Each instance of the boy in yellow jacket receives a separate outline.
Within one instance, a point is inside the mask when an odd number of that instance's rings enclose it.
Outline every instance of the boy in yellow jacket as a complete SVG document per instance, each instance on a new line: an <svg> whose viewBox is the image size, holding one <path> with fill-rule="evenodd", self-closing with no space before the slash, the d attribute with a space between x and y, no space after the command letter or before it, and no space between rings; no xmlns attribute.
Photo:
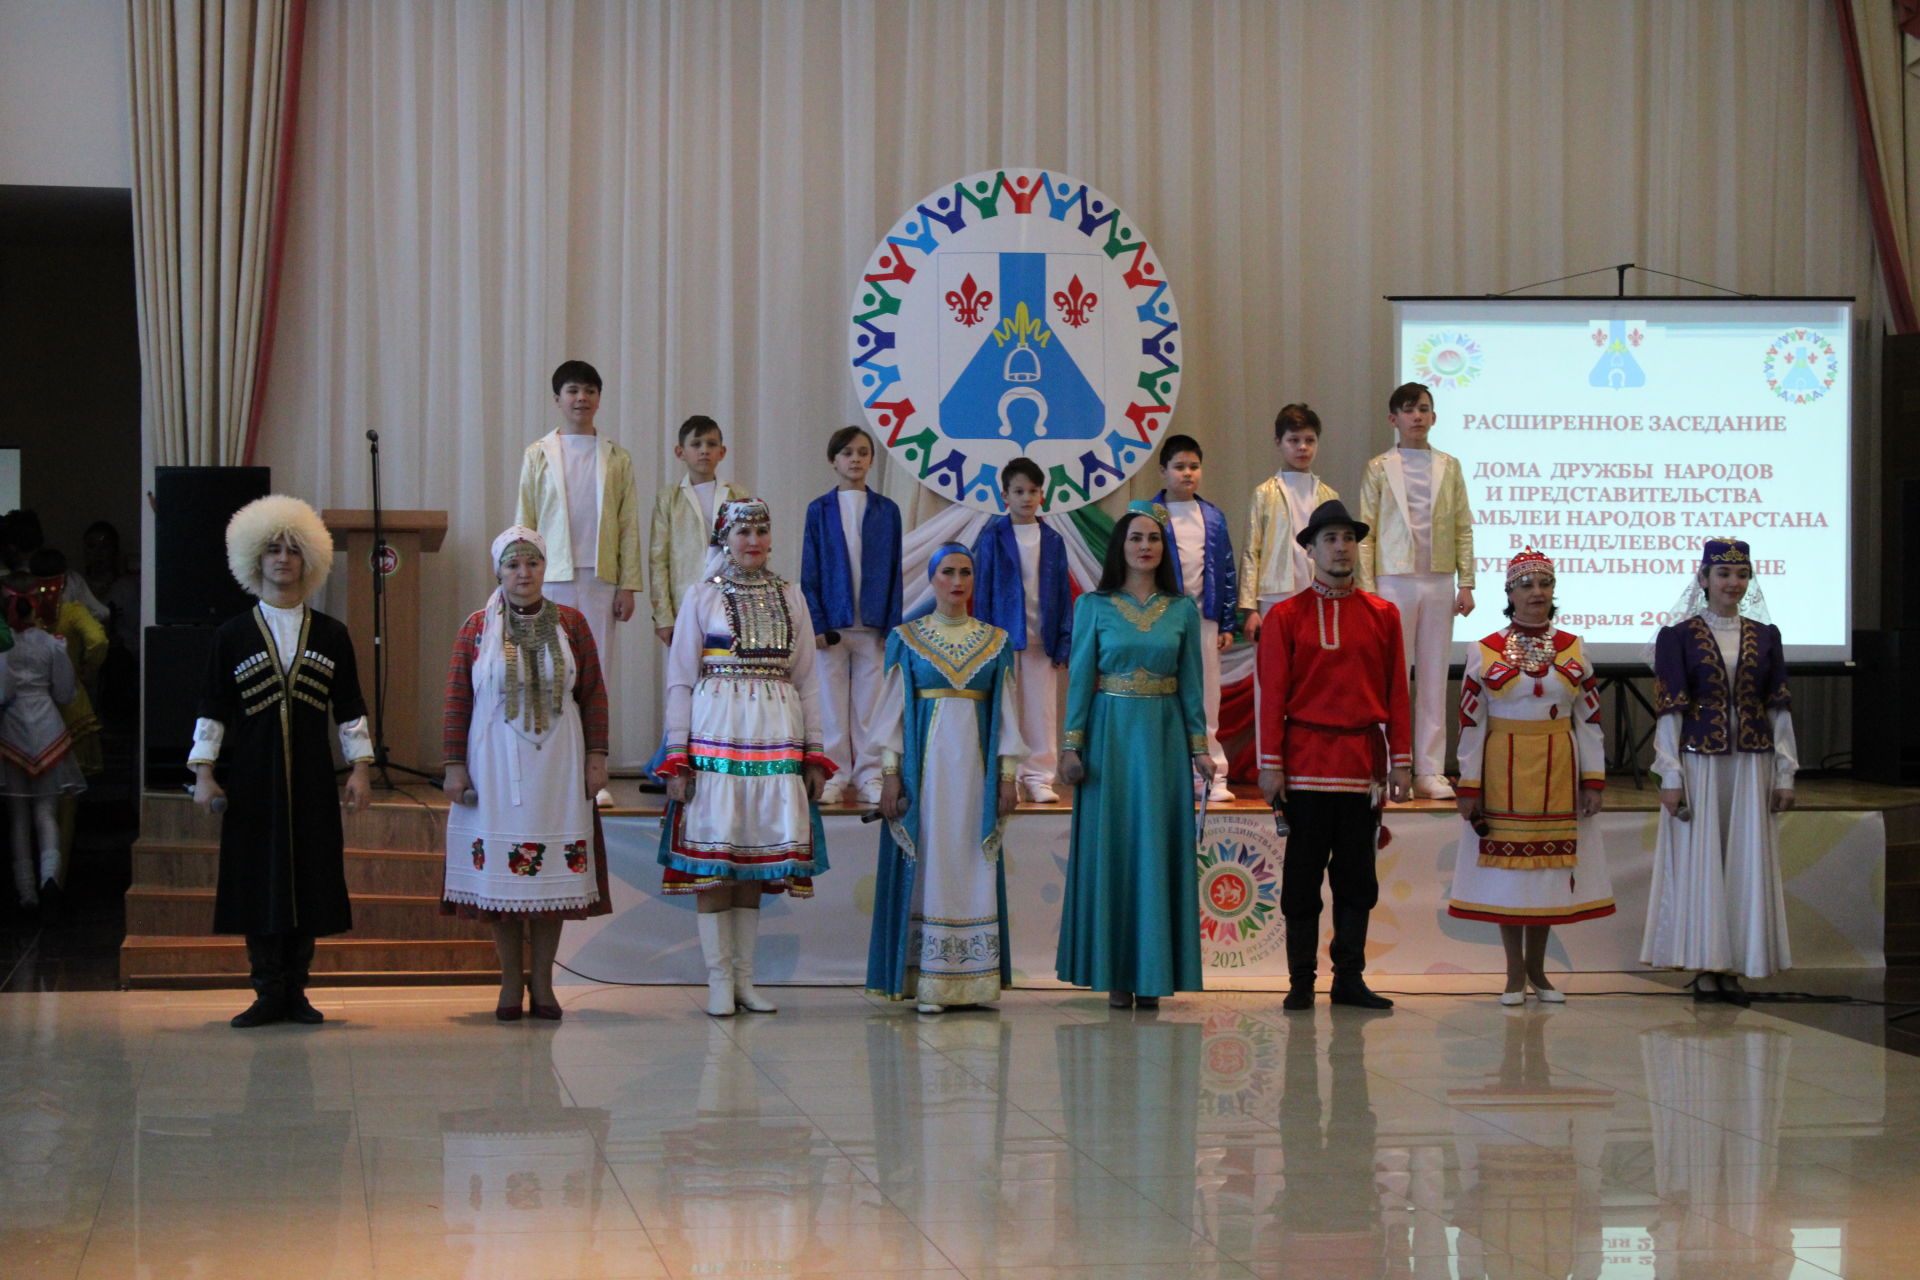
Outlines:
<svg viewBox="0 0 1920 1280"><path fill-rule="evenodd" d="M1430 388L1411 381L1396 388L1389 398L1389 418L1399 444L1368 462L1360 496L1360 521L1372 528L1360 547L1359 586L1394 603L1399 611L1404 646L1413 679L1413 748L1414 796L1448 800L1455 795L1444 774L1446 698L1453 617L1471 614L1475 581L1472 518L1459 461L1427 443L1436 416Z"/></svg>
<svg viewBox="0 0 1920 1280"><path fill-rule="evenodd" d="M526 448L521 469L516 523L539 531L548 543L545 596L584 613L599 651L603 676L611 687L616 652L611 640L612 625L633 617L636 593L645 585L632 457L625 449L599 436L595 425L603 384L592 364L570 359L555 369L551 382L562 425ZM604 788L595 799L603 808L613 802Z"/></svg>

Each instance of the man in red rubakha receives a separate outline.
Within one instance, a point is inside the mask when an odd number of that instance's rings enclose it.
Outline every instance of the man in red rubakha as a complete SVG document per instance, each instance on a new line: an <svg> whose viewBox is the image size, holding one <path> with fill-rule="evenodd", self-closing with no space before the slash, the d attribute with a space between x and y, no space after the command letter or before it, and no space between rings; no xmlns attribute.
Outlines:
<svg viewBox="0 0 1920 1280"><path fill-rule="evenodd" d="M1411 790L1411 727L1405 657L1397 607L1353 585L1359 545L1369 528L1351 518L1342 503L1335 499L1319 505L1297 537L1314 565L1312 586L1272 607L1258 633L1257 742L1262 795L1284 811L1290 826L1280 895L1291 978L1285 1010L1307 1010L1313 1005L1324 875L1333 888L1332 1003L1376 1009L1390 1009L1393 1002L1372 992L1362 979L1369 914L1378 897L1375 851L1382 802L1407 800Z"/></svg>

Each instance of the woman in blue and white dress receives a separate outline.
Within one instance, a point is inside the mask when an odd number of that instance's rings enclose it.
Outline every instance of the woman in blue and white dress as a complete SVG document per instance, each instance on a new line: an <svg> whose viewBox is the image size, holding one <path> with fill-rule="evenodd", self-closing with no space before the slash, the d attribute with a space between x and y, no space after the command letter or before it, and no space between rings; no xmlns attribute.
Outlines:
<svg viewBox="0 0 1920 1280"><path fill-rule="evenodd" d="M1005 878L1000 853L1005 820L1015 804L1014 773L1027 752L1018 730L1015 660L1006 632L968 615L975 580L972 552L961 543L948 543L935 550L929 565L935 610L895 628L888 637L875 724L881 727L882 814L888 821L881 842L867 987L893 999L915 999L922 1014L995 1000L1010 979Z"/></svg>

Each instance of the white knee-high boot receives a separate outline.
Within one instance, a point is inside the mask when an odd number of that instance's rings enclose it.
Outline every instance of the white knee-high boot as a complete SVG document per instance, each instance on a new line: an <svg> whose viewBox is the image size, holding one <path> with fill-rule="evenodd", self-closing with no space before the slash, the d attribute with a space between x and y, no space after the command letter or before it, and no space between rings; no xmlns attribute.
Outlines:
<svg viewBox="0 0 1920 1280"><path fill-rule="evenodd" d="M707 969L709 994L706 1011L712 1017L729 1017L735 1014L735 998L733 988L733 941L731 919L737 912L729 910L724 912L700 912L696 916L699 937Z"/></svg>
<svg viewBox="0 0 1920 1280"><path fill-rule="evenodd" d="M752 983L760 915L759 909L736 909L728 913L732 920L733 964L733 998L740 1007L755 1013L777 1013L777 1006L756 991Z"/></svg>

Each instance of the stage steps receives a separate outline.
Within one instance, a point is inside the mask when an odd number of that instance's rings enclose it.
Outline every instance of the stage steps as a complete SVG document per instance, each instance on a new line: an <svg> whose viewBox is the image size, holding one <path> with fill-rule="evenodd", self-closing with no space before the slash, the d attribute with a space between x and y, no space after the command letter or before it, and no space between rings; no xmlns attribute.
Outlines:
<svg viewBox="0 0 1920 1280"><path fill-rule="evenodd" d="M409 794L380 792L366 812L345 819L347 881L356 925L350 933L318 940L313 972L329 984L488 981L498 972L490 932L484 924L439 914L444 810ZM127 935L121 947L121 981L124 986L210 987L244 985L247 969L243 939L210 934L217 872L219 820L195 807L188 796L149 791L142 796L141 835L132 850L132 881L126 896Z"/></svg>

